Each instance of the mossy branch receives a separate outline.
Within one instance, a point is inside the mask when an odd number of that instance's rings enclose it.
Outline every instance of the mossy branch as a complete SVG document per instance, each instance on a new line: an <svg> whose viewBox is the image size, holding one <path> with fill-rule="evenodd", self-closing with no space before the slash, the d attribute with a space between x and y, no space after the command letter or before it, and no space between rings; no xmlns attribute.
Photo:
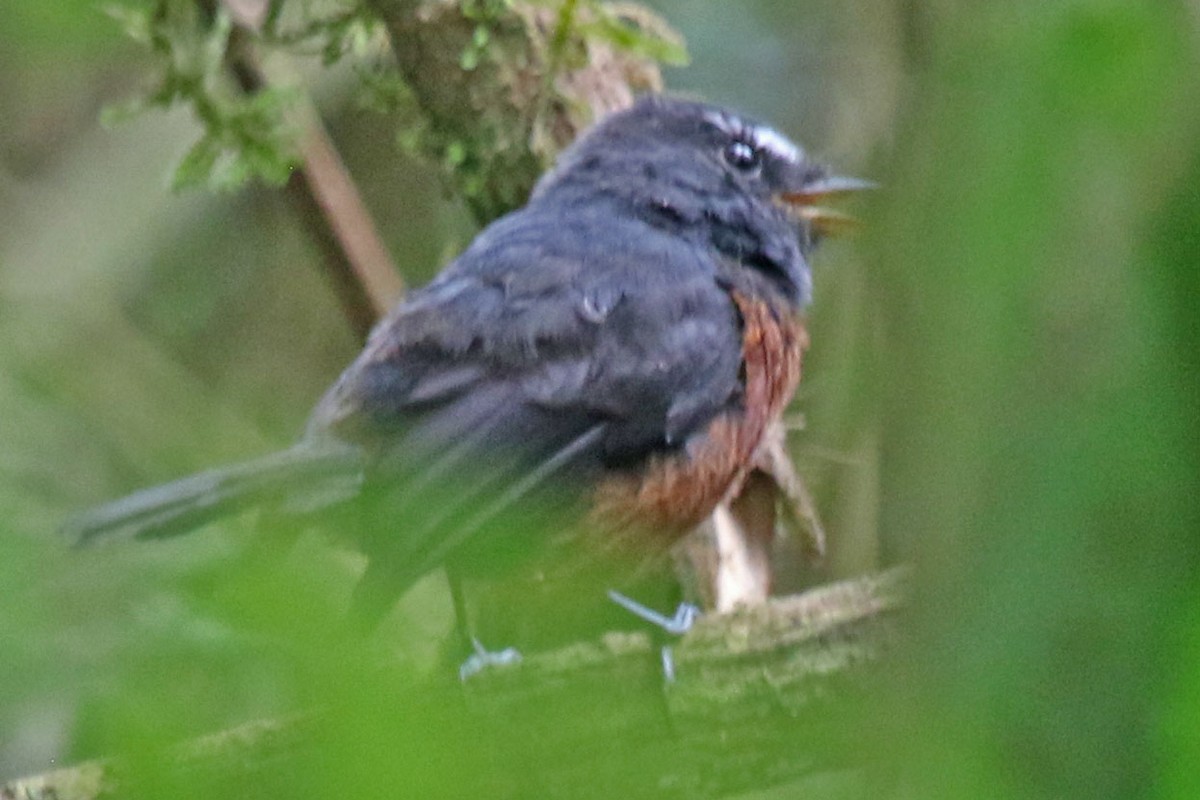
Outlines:
<svg viewBox="0 0 1200 800"><path fill-rule="evenodd" d="M624 633L530 657L515 667L486 671L463 686L445 681L413 688L419 702L403 725L421 726L427 709L432 716L461 715L461 726L472 732L473 765L480 770L478 752L490 753L483 775L472 774L468 780L492 787L494 797L526 796L532 786L552 796L603 797L650 794L689 797L714 797L794 782L816 773L844 770L848 765L829 761L839 735L824 711L863 688L894 641L905 576L899 570L827 586L727 615L705 617L673 647L679 679L664 688L656 664L656 646L646 633ZM226 786L244 786L265 770L288 769L289 760L311 756L334 708L281 721L262 721L162 750L162 767ZM0 786L2 800L89 800L130 795L127 767L119 757L25 778ZM784 756L763 741L792 741ZM586 702L586 716L577 711Z"/></svg>
<svg viewBox="0 0 1200 800"><path fill-rule="evenodd" d="M635 92L662 88L657 60L682 57L682 44L664 23L645 10L573 1L560 9L527 0L461 2L398 0L366 0L366 4L385 22L398 68L423 115L426 128L421 147L449 170L456 190L482 224L522 204L539 175L548 167L557 153L599 116L630 104ZM630 38L621 42L613 31L624 30ZM663 43L657 51L642 44L648 42Z"/></svg>

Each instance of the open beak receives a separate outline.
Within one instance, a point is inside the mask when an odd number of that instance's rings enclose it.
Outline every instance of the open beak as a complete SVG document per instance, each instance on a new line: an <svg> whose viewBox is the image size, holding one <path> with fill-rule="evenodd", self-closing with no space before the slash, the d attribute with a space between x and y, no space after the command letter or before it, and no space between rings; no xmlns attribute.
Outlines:
<svg viewBox="0 0 1200 800"><path fill-rule="evenodd" d="M877 184L866 180L837 176L827 176L804 184L802 189L782 193L779 197L781 203L793 217L807 224L817 236L834 236L854 231L860 224L858 219L848 214L822 205L826 201L839 199L844 196L876 188Z"/></svg>

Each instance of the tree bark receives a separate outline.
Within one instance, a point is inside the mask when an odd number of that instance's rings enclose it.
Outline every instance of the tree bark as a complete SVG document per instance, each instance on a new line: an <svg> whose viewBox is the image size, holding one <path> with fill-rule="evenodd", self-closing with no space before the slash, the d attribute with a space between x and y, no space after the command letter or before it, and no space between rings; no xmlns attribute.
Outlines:
<svg viewBox="0 0 1200 800"><path fill-rule="evenodd" d="M572 1L558 10L527 0L498 3L462 3L445 0L368 0L368 6L385 21L400 72L414 95L428 129L424 144L436 161L450 167L456 189L481 225L523 204L540 174L551 164L555 155L598 117L631 104L635 92L662 88L658 64L648 57L616 48L599 37L581 32L592 11ZM646 11L633 9L639 24L658 27L669 36L667 27Z"/></svg>

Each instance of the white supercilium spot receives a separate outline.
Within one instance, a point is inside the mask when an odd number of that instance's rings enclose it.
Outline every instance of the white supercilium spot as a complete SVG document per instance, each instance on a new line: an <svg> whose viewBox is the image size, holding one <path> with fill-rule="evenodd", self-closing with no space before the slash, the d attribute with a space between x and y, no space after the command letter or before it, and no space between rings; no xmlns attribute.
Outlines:
<svg viewBox="0 0 1200 800"><path fill-rule="evenodd" d="M799 147L770 127L761 126L753 128L753 134L755 141L761 148L770 152L778 157L793 163L799 163L803 158L803 154Z"/></svg>
<svg viewBox="0 0 1200 800"><path fill-rule="evenodd" d="M784 136L772 128L764 125L752 126L737 118L716 112L709 112L705 116L707 120L732 137L743 139L778 158L794 163L803 162L804 154L800 148Z"/></svg>

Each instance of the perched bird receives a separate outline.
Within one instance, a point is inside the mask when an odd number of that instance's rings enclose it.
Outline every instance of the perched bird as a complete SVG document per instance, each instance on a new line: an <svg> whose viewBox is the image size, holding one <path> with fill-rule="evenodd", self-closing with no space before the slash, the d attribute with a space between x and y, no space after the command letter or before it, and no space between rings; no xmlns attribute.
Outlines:
<svg viewBox="0 0 1200 800"><path fill-rule="evenodd" d="M259 506L274 514L322 518L351 533L370 560L354 599L358 619L371 627L418 577L442 565L465 578L513 575L512 602L544 593L534 626L571 620L570 601L604 603L604 589L626 586L743 483L770 426L777 422L796 389L807 338L801 315L811 296L810 252L821 234L837 229L844 218L818 205L823 198L864 187L861 182L834 176L775 130L720 107L664 96L649 96L599 122L561 155L524 207L494 222L426 287L413 292L378 323L362 352L318 403L300 443L283 452L143 490L81 514L65 527L85 544L117 532L143 539L172 536L232 512ZM497 600L482 613L502 623L513 612Z"/></svg>

